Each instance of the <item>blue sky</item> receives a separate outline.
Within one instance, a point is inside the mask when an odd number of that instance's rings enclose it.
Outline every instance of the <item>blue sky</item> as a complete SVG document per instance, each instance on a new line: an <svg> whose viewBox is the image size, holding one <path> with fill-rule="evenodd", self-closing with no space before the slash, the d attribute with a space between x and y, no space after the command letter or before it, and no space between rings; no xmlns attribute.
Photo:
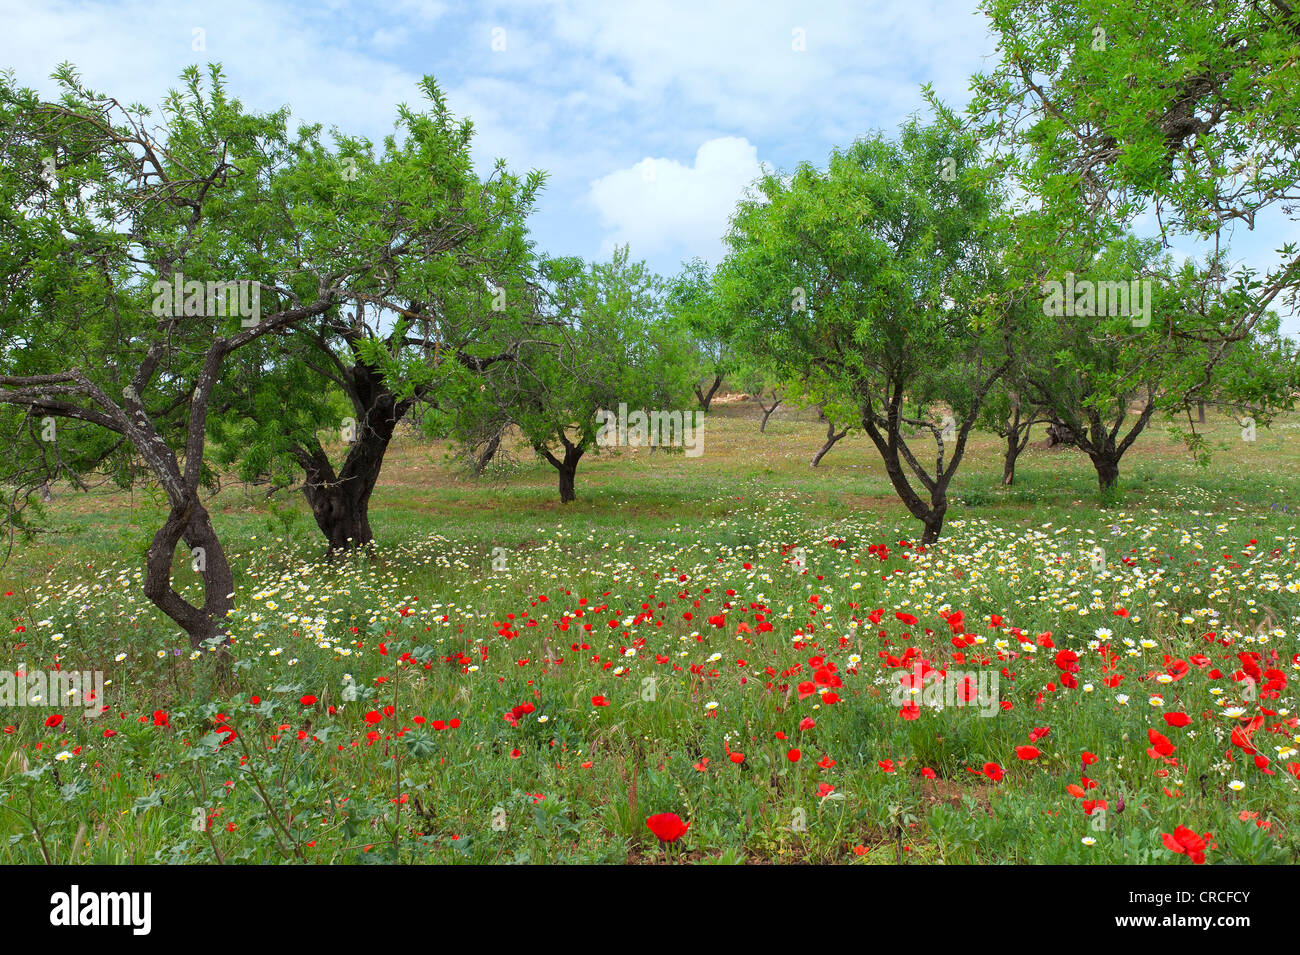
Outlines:
<svg viewBox="0 0 1300 955"><path fill-rule="evenodd" d="M61 60L73 61L94 89L154 105L186 65L222 62L233 93L254 109L293 108L295 117L379 139L391 130L397 102L417 103L420 76L435 75L457 113L471 117L476 125L475 162L484 171L500 156L515 170L545 169L550 179L532 224L539 246L550 253L603 257L619 242L666 275L691 255L717 261L729 213L762 164L786 170L805 159L821 164L832 149L873 128L891 130L922 105L919 86L929 81L947 102L965 106L969 74L988 65L995 45L973 0L870 0L866 2L684 2L593 0L457 3L432 0L330 0L303 4L274 0L172 3L0 0L0 68L13 67L22 83L51 92L50 73ZM1262 268L1276 262L1275 245L1300 239L1298 226L1272 214L1251 233L1240 229L1233 241L1234 256Z"/></svg>

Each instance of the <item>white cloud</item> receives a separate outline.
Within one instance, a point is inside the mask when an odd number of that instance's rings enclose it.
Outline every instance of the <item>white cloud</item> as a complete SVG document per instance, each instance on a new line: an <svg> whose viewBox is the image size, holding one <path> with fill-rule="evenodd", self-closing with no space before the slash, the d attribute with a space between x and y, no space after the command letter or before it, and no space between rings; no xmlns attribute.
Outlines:
<svg viewBox="0 0 1300 955"><path fill-rule="evenodd" d="M646 158L629 168L620 169L592 182L588 196L606 230L601 252L607 255L615 244L630 244L633 255L639 258L675 251L680 259L697 255L716 262L722 250L721 241L736 203L746 189L762 172L755 146L745 138L723 137L705 141L698 149L692 166L664 158Z"/></svg>

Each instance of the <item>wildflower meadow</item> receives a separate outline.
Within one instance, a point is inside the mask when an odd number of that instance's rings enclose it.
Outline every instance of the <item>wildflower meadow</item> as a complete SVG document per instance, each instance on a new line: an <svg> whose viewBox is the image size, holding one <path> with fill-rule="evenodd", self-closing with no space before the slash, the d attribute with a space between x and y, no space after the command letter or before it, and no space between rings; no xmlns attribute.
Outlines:
<svg viewBox="0 0 1300 955"><path fill-rule="evenodd" d="M7 566L3 596L10 658L20 672L103 671L103 706L87 708L50 697L5 709L5 859L29 863L256 862L521 862L1164 863L1287 863L1295 860L1300 789L1296 696L1300 599L1294 519L1269 503L1286 495L1294 445L1284 430L1244 452L1229 448L1203 473L1170 438L1152 437L1126 502L1098 508L1077 452L1030 449L1020 491L997 488L997 447L987 441L947 536L936 546L915 543L902 510L859 493L884 484L860 439L814 476L799 455L818 440L809 415L778 418L761 440L748 406L732 405L708 418L719 451L698 461L629 451L596 464L590 500L560 512L547 500L542 465L521 468L485 489L440 463L428 443L402 438L378 493L393 541L345 560L322 560L302 508L275 509L236 484L218 513L240 569L225 672L211 649L195 649L139 595L149 504L101 490L54 510L59 538L41 538Z"/></svg>

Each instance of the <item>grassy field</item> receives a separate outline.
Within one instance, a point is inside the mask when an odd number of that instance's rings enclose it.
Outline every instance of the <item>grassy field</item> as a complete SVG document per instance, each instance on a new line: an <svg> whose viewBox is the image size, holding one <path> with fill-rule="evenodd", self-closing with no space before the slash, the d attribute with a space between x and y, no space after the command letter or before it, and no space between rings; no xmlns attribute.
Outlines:
<svg viewBox="0 0 1300 955"><path fill-rule="evenodd" d="M1294 511L1300 507L1296 420L1281 420L1246 443L1236 422L1212 415L1207 429L1215 457L1201 469L1160 421L1123 460L1119 500L1103 507L1087 457L1034 438L1011 488L1002 488L1000 439L978 435L955 482L943 540L923 550L866 437L851 434L814 470L807 465L826 432L811 413L780 409L761 435L753 403L719 403L704 424L702 457L623 450L581 462L576 505L559 506L554 469L523 454L492 478L473 480L441 444L403 435L392 448L371 508L378 552L330 564L301 495L228 482L209 505L237 572L234 667L224 680L142 596L143 553L164 509L151 494L56 487L45 533L16 549L0 573L8 671L102 670L104 712L47 698L6 709L0 766L0 862L408 862L1293 863L1300 859L1300 579ZM690 826L679 839L662 841L645 820L669 812ZM197 592L188 560L177 558L177 579Z"/></svg>

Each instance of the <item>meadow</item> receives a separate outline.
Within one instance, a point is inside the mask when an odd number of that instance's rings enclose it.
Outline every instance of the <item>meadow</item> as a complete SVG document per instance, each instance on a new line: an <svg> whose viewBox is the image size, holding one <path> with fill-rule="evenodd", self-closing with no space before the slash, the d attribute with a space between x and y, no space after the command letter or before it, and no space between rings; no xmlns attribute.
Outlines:
<svg viewBox="0 0 1300 955"><path fill-rule="evenodd" d="M477 480L440 443L404 430L391 447L370 509L378 547L331 563L300 492L245 485L229 475L208 504L237 574L230 657L197 650L141 594L145 549L167 506L147 493L55 486L42 533L16 545L0 572L6 670L102 670L106 685L99 713L47 698L0 713L0 863L296 862L1103 863L1295 863L1300 857L1300 591L1295 512L1300 505L1299 418L1284 416L1246 442L1236 421L1211 411L1209 467L1195 465L1169 423L1158 419L1123 461L1119 493L1101 500L1088 458L1034 436L1010 488L1001 487L1001 440L979 432L955 481L945 534L935 547L919 547L920 526L898 504L872 445L856 431L810 469L826 430L813 413L781 407L761 435L756 405L723 398L706 417L701 457L625 448L582 460L575 504L559 505L554 470L522 448ZM177 555L176 579L199 593L189 561Z"/></svg>

